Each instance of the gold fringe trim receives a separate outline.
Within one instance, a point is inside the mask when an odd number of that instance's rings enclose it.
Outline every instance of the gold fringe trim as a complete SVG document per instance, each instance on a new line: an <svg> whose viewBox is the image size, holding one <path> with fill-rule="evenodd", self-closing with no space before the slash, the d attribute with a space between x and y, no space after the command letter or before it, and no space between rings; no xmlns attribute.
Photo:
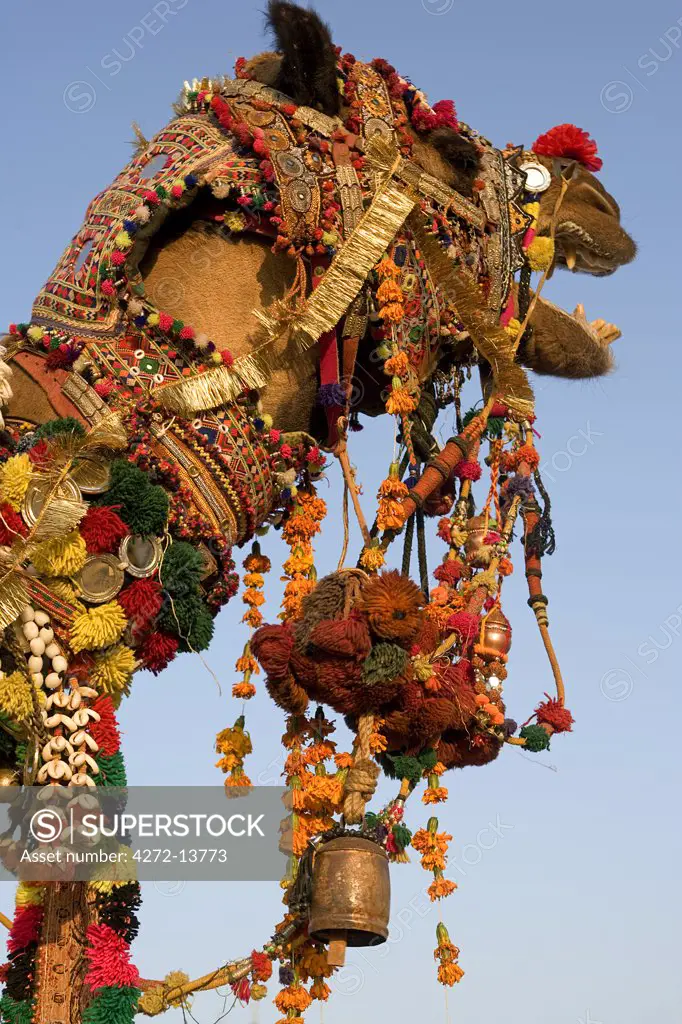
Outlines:
<svg viewBox="0 0 682 1024"><path fill-rule="evenodd" d="M88 505L83 501L59 496L55 496L47 503L43 514L33 533L33 540L40 541L61 536L74 530L79 524L88 510Z"/></svg>
<svg viewBox="0 0 682 1024"><path fill-rule="evenodd" d="M153 396L165 409L178 415L189 416L196 412L209 410L234 401L245 388L261 388L267 383L268 375L265 371L272 369L271 364L267 363L255 352L236 360L231 367L224 365L207 370L200 374L160 387L153 392Z"/></svg>
<svg viewBox="0 0 682 1024"><path fill-rule="evenodd" d="M426 229L424 224L417 215L410 218L410 225L423 256L434 284L456 309L459 318L471 337L474 345L479 353L491 366L496 394L513 410L523 416L531 415L534 407L534 395L526 373L514 359L515 341L494 319L493 315L485 307L484 300L479 288L456 269L438 242Z"/></svg>
<svg viewBox="0 0 682 1024"><path fill-rule="evenodd" d="M378 187L371 205L332 262L321 283L304 304L300 312L291 312L287 315L278 309L273 317L272 307L263 313L256 310L255 314L263 325L270 340L277 338L288 327L301 352L317 343L321 335L335 327L359 293L367 277L399 230L417 202L416 196L405 186L393 180L393 174L402 161L394 149L385 143L372 141L367 154L375 168L384 178Z"/></svg>
<svg viewBox="0 0 682 1024"><path fill-rule="evenodd" d="M15 621L27 605L29 599L27 591L17 572L11 569L0 583L0 631L4 630Z"/></svg>

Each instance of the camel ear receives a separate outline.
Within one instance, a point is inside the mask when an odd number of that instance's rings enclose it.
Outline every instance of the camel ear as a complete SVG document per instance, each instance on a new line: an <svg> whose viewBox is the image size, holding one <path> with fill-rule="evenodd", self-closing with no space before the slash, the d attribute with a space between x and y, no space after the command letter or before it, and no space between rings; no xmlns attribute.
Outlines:
<svg viewBox="0 0 682 1024"><path fill-rule="evenodd" d="M338 115L340 108L340 97L337 85L337 54L328 28L315 12L281 0L269 0L267 20L275 38L277 50L283 55L276 88L290 96L297 104L316 108L330 116Z"/></svg>

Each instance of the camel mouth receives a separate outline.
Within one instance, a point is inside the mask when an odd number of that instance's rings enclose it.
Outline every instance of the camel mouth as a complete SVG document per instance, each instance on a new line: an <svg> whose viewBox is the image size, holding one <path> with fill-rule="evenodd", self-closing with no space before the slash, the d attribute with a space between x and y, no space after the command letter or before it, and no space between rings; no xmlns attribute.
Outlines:
<svg viewBox="0 0 682 1024"><path fill-rule="evenodd" d="M584 273L593 276L607 276L613 274L621 265L623 261L594 239L588 231L571 220L559 223L555 237L555 264L566 268L575 273Z"/></svg>

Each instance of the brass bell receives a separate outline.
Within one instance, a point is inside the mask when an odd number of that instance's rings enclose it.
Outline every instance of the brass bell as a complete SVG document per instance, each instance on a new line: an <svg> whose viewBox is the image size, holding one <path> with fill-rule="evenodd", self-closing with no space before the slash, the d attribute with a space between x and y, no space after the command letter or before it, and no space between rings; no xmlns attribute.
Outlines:
<svg viewBox="0 0 682 1024"><path fill-rule="evenodd" d="M314 856L309 932L310 937L329 944L328 960L331 966L340 966L344 963L346 946L360 947L383 943L387 940L390 909L390 883L388 858L383 848L371 840L353 836L329 839Z"/></svg>
<svg viewBox="0 0 682 1024"><path fill-rule="evenodd" d="M484 538L491 530L490 519L484 515L470 518L466 524L467 536L464 548L467 563L475 568L485 568L489 565L491 555L490 546L484 544Z"/></svg>
<svg viewBox="0 0 682 1024"><path fill-rule="evenodd" d="M510 623L499 607L495 607L484 620L482 641L484 647L501 655L506 655L511 648L512 636L512 631Z"/></svg>

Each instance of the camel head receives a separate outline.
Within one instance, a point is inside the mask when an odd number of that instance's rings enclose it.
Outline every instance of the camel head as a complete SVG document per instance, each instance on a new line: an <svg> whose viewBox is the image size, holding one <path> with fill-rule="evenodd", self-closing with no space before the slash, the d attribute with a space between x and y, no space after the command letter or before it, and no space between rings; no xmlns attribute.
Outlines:
<svg viewBox="0 0 682 1024"><path fill-rule="evenodd" d="M562 177L568 179L568 186L559 211L555 235L555 265L595 276L606 276L633 260L636 254L635 243L621 226L619 205L601 183L594 172L601 170L602 162L596 154L596 145L584 131L568 124L559 126L540 137L523 160L533 181L541 182L544 187L540 197L539 235L549 235L553 214L560 190ZM546 172L543 182L542 167Z"/></svg>

